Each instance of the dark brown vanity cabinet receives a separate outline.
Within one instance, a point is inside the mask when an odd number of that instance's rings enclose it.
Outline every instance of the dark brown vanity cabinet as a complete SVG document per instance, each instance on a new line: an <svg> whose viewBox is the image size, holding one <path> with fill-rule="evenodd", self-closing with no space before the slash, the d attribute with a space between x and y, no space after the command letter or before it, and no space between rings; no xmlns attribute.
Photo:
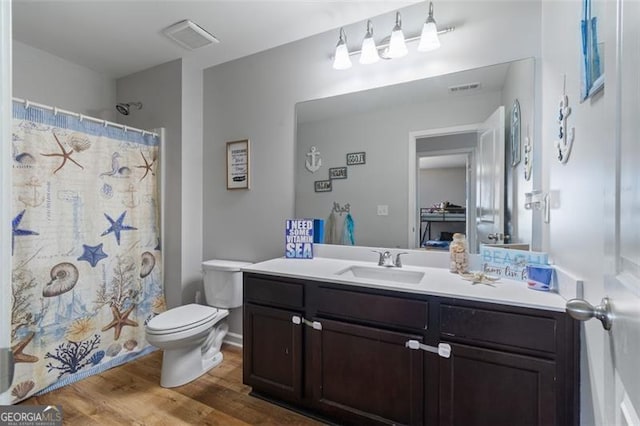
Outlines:
<svg viewBox="0 0 640 426"><path fill-rule="evenodd" d="M255 277L249 285L245 285L244 295L243 342L243 381L258 391L289 402L301 401L302 396L303 374L303 329L298 323L302 317L303 297L303 289L302 285Z"/></svg>
<svg viewBox="0 0 640 426"><path fill-rule="evenodd" d="M474 425L569 425L578 423L577 370L578 330L574 321L562 313L333 284L273 277L256 274L245 274L244 295L244 382L253 387L254 394L288 403L295 409L313 413L341 424ZM450 348L450 355L436 353L439 343Z"/></svg>

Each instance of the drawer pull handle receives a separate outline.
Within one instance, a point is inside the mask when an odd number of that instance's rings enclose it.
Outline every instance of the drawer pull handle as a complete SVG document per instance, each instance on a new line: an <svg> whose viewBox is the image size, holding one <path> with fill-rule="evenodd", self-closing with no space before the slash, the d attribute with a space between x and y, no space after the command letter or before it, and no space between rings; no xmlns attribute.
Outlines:
<svg viewBox="0 0 640 426"><path fill-rule="evenodd" d="M316 330L322 330L322 325L320 322L316 321L310 321L304 318L297 315L293 315L291 319L292 323L298 325L303 324L307 326L311 327Z"/></svg>
<svg viewBox="0 0 640 426"><path fill-rule="evenodd" d="M444 358L450 358L451 352L451 346L445 343L441 343L436 347L423 344L416 340L409 340L405 343L405 347L414 350L423 350L428 352L435 353Z"/></svg>
<svg viewBox="0 0 640 426"><path fill-rule="evenodd" d="M304 324L316 330L322 330L322 325L320 322L316 321L310 321L303 318L303 320Z"/></svg>

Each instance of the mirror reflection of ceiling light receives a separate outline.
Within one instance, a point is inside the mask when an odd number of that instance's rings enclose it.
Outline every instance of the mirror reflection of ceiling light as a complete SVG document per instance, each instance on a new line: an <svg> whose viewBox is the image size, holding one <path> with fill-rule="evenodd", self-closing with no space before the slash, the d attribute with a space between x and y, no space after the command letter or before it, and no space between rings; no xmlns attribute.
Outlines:
<svg viewBox="0 0 640 426"><path fill-rule="evenodd" d="M360 55L359 63L364 64L371 64L377 62L380 58L387 59L401 58L408 54L407 43L419 41L417 50L421 52L431 51L440 48L439 35L454 31L455 27L451 26L438 30L434 16L433 2L430 2L428 15L420 34L405 38L402 28L402 22L400 12L396 12L395 24L390 36L385 38L377 46L373 36L373 26L371 20L367 20L366 34L362 44L361 50L353 51L348 50L346 33L343 28L340 28L339 38L333 58L333 68L339 70L351 68L350 56Z"/></svg>

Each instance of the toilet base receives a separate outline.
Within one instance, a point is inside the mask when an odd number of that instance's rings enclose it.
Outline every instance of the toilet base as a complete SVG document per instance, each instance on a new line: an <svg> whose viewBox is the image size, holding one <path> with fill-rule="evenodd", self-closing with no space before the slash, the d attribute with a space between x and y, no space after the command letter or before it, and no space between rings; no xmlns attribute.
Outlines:
<svg viewBox="0 0 640 426"><path fill-rule="evenodd" d="M223 359L223 355L220 351L209 357L203 358L201 347L199 345L189 349L185 349L181 348L164 350L163 356L160 385L166 388L171 388L181 386L194 380L221 363Z"/></svg>

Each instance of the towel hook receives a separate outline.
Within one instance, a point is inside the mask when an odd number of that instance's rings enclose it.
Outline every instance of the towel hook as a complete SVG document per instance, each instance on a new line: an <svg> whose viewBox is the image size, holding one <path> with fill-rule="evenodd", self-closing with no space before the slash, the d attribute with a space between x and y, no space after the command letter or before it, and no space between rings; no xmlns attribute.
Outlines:
<svg viewBox="0 0 640 426"><path fill-rule="evenodd" d="M350 212L350 203L346 203L343 207L337 202L334 201L333 204L332 212L340 214L342 216L343 212L349 214Z"/></svg>

